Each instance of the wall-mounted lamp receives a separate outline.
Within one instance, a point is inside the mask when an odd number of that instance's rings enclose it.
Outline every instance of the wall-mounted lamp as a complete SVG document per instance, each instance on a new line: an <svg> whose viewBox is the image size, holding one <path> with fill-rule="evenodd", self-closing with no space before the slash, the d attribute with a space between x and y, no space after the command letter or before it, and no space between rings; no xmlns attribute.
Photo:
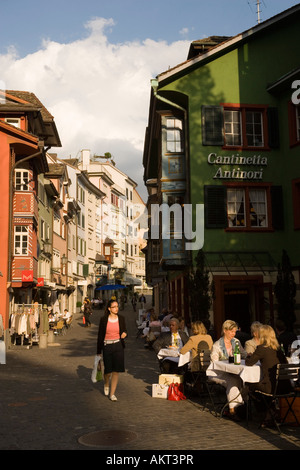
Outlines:
<svg viewBox="0 0 300 470"><path fill-rule="evenodd" d="M66 256L64 255L66 254L64 254L61 259L61 262L64 267L67 263L68 261L68 260Z"/></svg>
<svg viewBox="0 0 300 470"><path fill-rule="evenodd" d="M52 246L49 240L50 239L46 239L43 243L43 252L46 254L50 254L51 252L51 248Z"/></svg>

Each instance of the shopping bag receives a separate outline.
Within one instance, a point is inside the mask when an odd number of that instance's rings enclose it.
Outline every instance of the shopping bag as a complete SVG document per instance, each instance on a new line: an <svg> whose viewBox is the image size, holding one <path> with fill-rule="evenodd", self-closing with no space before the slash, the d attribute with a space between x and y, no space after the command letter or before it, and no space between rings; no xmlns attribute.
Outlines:
<svg viewBox="0 0 300 470"><path fill-rule="evenodd" d="M102 372L101 370L97 370L96 378L96 382L102 381L103 379Z"/></svg>
<svg viewBox="0 0 300 470"><path fill-rule="evenodd" d="M183 375L173 374L160 374L159 377L159 384L165 385L169 385L174 382L175 383L179 383L183 385L184 377Z"/></svg>
<svg viewBox="0 0 300 470"><path fill-rule="evenodd" d="M182 391L180 389L180 385L177 383L173 383L169 385L168 394L168 400L172 401L176 401L185 400L186 398Z"/></svg>
<svg viewBox="0 0 300 470"><path fill-rule="evenodd" d="M94 363L92 372L91 377L92 382L95 383L103 379L102 373L101 362L101 357L100 355L96 355L94 359Z"/></svg>
<svg viewBox="0 0 300 470"><path fill-rule="evenodd" d="M152 397L159 398L167 399L168 397L168 391L169 387L168 385L152 384Z"/></svg>
<svg viewBox="0 0 300 470"><path fill-rule="evenodd" d="M85 324L85 317L83 315L83 324Z"/></svg>

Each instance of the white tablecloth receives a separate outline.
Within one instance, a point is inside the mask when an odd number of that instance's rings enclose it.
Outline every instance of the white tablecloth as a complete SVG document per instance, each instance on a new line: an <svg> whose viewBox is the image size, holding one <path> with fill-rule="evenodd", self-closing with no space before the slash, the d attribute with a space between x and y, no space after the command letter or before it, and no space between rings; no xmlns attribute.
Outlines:
<svg viewBox="0 0 300 470"><path fill-rule="evenodd" d="M190 362L190 351L185 354L180 354L178 349L174 348L162 348L157 355L158 359L167 359L176 362L178 362L178 366L181 367L187 363Z"/></svg>
<svg viewBox="0 0 300 470"><path fill-rule="evenodd" d="M239 375L241 379L245 382L255 383L260 381L261 372L261 368L259 364L255 364L254 366L246 366L244 360L242 360L240 365L236 365L232 363L228 363L228 361L219 361L211 362L206 372L207 376L213 377L217 375L216 371L221 371L233 374Z"/></svg>

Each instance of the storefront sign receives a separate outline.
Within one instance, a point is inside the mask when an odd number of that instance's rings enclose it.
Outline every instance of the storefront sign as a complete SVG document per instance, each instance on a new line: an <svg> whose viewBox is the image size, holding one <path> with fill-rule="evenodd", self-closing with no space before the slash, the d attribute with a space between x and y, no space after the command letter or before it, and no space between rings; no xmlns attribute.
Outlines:
<svg viewBox="0 0 300 470"><path fill-rule="evenodd" d="M218 165L219 167L215 174L213 178L216 179L228 179L251 180L262 180L263 176L263 168L261 167L267 166L268 162L267 157L255 156L257 155L246 157L240 156L239 154L235 155L227 156L219 156L214 153L210 153L207 160L209 164L214 165ZM252 170L246 170L239 168L243 166L251 166L256 167ZM226 169L222 168L223 165L232 166L234 165L236 167L230 169Z"/></svg>
<svg viewBox="0 0 300 470"><path fill-rule="evenodd" d="M33 271L31 270L26 270L22 271L22 282L33 282Z"/></svg>

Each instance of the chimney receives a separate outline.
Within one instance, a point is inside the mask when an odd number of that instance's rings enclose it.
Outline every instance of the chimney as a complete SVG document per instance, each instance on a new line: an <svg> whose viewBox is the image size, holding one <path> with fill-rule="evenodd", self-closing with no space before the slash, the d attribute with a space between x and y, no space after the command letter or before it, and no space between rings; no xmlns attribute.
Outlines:
<svg viewBox="0 0 300 470"><path fill-rule="evenodd" d="M85 149L81 151L82 168L83 170L87 170L89 169L90 157L90 151L89 149Z"/></svg>

